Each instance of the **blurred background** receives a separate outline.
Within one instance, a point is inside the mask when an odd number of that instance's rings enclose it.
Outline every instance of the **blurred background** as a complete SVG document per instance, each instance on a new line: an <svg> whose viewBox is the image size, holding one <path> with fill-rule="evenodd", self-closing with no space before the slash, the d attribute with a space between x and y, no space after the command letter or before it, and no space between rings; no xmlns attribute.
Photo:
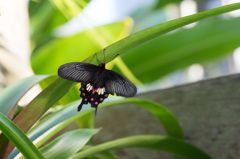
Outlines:
<svg viewBox="0 0 240 159"><path fill-rule="evenodd" d="M75 61L82 61L99 50L131 34L141 30L167 21L217 7L238 2L237 0L129 0L39 0L37 1L27 1L1 2L0 37L0 90L12 83L22 78L35 74L56 74L59 66L65 63ZM149 41L129 51L125 54L107 65L107 67L123 74L139 86L139 93L150 90L164 88L208 78L221 76L236 73L240 71L240 47L239 24L240 10L229 13L201 21L196 23L191 24L162 36Z"/></svg>

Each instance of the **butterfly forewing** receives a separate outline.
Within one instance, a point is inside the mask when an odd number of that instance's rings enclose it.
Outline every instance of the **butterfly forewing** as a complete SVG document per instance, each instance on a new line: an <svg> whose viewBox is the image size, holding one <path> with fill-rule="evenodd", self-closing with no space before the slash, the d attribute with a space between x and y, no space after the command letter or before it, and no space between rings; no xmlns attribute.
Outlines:
<svg viewBox="0 0 240 159"><path fill-rule="evenodd" d="M73 63L68 63L60 66L58 70L58 75L63 78L69 80L76 82L83 82L88 83L93 78L95 71L96 73L99 69L100 68L96 66L88 63L78 62L71 62Z"/></svg>

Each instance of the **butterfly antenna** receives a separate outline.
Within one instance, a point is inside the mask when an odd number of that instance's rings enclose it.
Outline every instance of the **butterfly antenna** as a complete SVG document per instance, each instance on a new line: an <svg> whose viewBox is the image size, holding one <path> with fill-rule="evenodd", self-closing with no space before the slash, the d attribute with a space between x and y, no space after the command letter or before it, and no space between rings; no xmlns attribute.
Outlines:
<svg viewBox="0 0 240 159"><path fill-rule="evenodd" d="M84 103L83 102L79 104L81 105L78 106L78 112L81 110Z"/></svg>
<svg viewBox="0 0 240 159"><path fill-rule="evenodd" d="M104 62L106 62L105 52L106 48L103 49L104 58ZM109 61L111 61L115 59L118 55L119 57L119 54L115 55L112 59L112 60Z"/></svg>
<svg viewBox="0 0 240 159"><path fill-rule="evenodd" d="M97 62L98 62L98 66L100 63L100 62L97 57L97 53L95 53Z"/></svg>
<svg viewBox="0 0 240 159"><path fill-rule="evenodd" d="M115 55L113 59L111 61L113 60L118 56L120 55L118 54L116 55Z"/></svg>

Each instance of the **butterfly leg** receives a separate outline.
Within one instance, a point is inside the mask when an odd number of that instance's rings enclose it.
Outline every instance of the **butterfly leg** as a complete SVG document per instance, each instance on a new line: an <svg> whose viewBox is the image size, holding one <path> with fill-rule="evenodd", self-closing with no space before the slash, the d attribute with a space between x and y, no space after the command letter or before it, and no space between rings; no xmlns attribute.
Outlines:
<svg viewBox="0 0 240 159"><path fill-rule="evenodd" d="M78 107L78 111L80 111L81 110L84 103L83 104L83 100Z"/></svg>

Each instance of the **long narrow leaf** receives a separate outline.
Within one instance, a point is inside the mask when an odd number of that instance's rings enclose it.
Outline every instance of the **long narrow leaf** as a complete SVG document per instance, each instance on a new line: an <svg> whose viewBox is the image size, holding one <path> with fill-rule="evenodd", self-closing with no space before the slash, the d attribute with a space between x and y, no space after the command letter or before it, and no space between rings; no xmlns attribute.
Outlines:
<svg viewBox="0 0 240 159"><path fill-rule="evenodd" d="M107 102L108 100L103 104L99 106L101 107L112 106L117 104L126 103L131 103L137 105L135 106L140 106L147 109L148 110L154 115L155 115L162 124L166 131L168 135L179 138L183 139L183 133L181 128L178 122L172 113L169 111L164 107L157 103L143 99L133 98L127 98L129 99L118 100ZM41 127L39 130L38 126L37 125L33 132L35 134L40 130L43 130L45 126L45 132L47 127L48 128L49 128L68 118L71 113L73 117L72 117L65 121L60 125L61 128L57 130L59 131L63 128L68 125L72 122L88 113L95 111L89 107L83 107L82 112L77 114L76 113L76 109L79 103L80 102L75 102L71 104L70 103L68 108L65 108L65 111L61 110L53 115L52 118L48 118L40 123ZM29 135L33 135L31 132ZM73 115L76 114L75 116Z"/></svg>
<svg viewBox="0 0 240 159"><path fill-rule="evenodd" d="M120 55L141 44L147 41L162 35L166 33L191 23L204 19L214 16L229 12L235 10L240 9L240 3L235 3L233 4L232 4L216 8L205 11L188 16L169 21L149 28L143 30L133 34L119 41L108 46L105 51L106 59L105 61L107 62L111 61L118 53ZM96 59L94 54L87 59L84 61L87 62L97 63ZM103 50L100 50L97 54L99 61L103 61L104 57L103 54Z"/></svg>
<svg viewBox="0 0 240 159"><path fill-rule="evenodd" d="M14 105L16 105L16 104L27 91L28 90L35 84L48 77L50 75L36 75L34 76L33 76L20 80L13 84L9 86L0 93L0 112L4 114L4 115L8 115L7 114Z"/></svg>
<svg viewBox="0 0 240 159"><path fill-rule="evenodd" d="M13 121L22 131L26 133L41 116L52 106L65 94L69 91L69 89L73 87L76 83L59 78L49 86L45 89L27 105L16 117ZM14 148L14 145L10 143L7 150L6 155L9 155ZM3 149L7 146L2 144L1 146L0 144L0 149ZM0 138L4 138L1 134Z"/></svg>
<svg viewBox="0 0 240 159"><path fill-rule="evenodd" d="M95 111L89 107L86 106L82 108L81 113L77 113L76 109L80 101L76 101L76 102L71 103L62 109L46 118L43 120L29 131L28 135L32 139L34 139L42 134L48 130L55 125L60 124L58 123L62 122L55 130L46 136L41 140L40 139L41 144L40 143L36 144L39 146L58 132L66 126L70 124L72 122L83 116L88 113ZM140 106L147 109L148 110L156 116L162 124L168 134L168 135L180 138L181 138L182 140L183 136L182 130L178 122L171 112L170 112L164 107L154 102L143 99L133 98L131 98L120 100L111 101L115 99L113 98L110 99L106 100L106 102L99 107L102 107L111 106L122 103L131 103L137 105L135 106ZM16 156L16 151L15 154Z"/></svg>
<svg viewBox="0 0 240 159"><path fill-rule="evenodd" d="M131 103L137 106L143 107L144 108L148 110L154 115L156 116L163 126L169 136L173 136L174 137L183 139L183 133L181 127L178 122L177 120L171 112L163 106L155 102L144 99L136 98L127 98L123 100L121 100L108 102L101 105L100 108L103 107L108 106L125 103Z"/></svg>
<svg viewBox="0 0 240 159"><path fill-rule="evenodd" d="M56 139L50 143L40 149L40 150L46 159L68 158L72 155L76 153L89 141L92 136L98 132L99 132L99 129L77 129L79 130L74 130L66 133Z"/></svg>
<svg viewBox="0 0 240 159"><path fill-rule="evenodd" d="M212 159L212 157L211 157L201 150L194 146L190 144L185 142L182 140L171 137L167 137L158 135L140 135L138 136L128 137L115 140L95 146L80 152L73 156L69 158L72 159L77 159L87 157L102 151L119 149L126 148L134 147L152 149L164 151L179 155L185 157L189 159Z"/></svg>
<svg viewBox="0 0 240 159"><path fill-rule="evenodd" d="M38 150L33 144L30 140L15 124L5 116L1 113L0 114L0 129L6 136L18 149L26 158L44 158L40 152Z"/></svg>
<svg viewBox="0 0 240 159"><path fill-rule="evenodd" d="M119 159L119 157L118 156L114 154L109 151L104 151L100 152L96 154L91 156L92 157L86 158L89 159ZM86 145L81 149L82 151L91 148L89 147L93 147L94 146Z"/></svg>
<svg viewBox="0 0 240 159"><path fill-rule="evenodd" d="M235 49L240 46L240 18L222 19L218 18L205 21L196 25L192 28L187 28L181 29L173 33L157 37L136 47L132 49L126 54L122 57L123 60L135 76L142 82L147 83L157 80L162 77L172 72L191 65L197 63L201 63L214 60L224 56L231 53Z"/></svg>

